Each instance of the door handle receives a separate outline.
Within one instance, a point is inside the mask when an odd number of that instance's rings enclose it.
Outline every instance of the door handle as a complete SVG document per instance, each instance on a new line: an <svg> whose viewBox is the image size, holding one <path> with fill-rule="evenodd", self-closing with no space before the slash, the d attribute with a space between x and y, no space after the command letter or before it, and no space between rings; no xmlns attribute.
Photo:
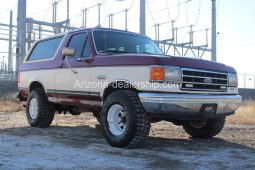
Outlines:
<svg viewBox="0 0 255 170"><path fill-rule="evenodd" d="M64 63L60 63L58 66L60 68L62 68L66 65Z"/></svg>

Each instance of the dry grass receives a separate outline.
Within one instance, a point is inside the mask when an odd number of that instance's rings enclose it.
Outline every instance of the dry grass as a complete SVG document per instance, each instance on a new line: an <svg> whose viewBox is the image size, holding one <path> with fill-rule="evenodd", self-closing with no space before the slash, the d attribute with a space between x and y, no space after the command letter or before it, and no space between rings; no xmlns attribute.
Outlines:
<svg viewBox="0 0 255 170"><path fill-rule="evenodd" d="M24 103L18 101L17 97L16 99L16 94L10 94L6 96L5 96L2 98L0 98L0 112L15 112L24 110L23 106L22 106Z"/></svg>
<svg viewBox="0 0 255 170"><path fill-rule="evenodd" d="M239 108L234 115L228 117L227 119L227 123L230 124L248 125L255 125L255 102L251 100L246 100L248 101L244 101L242 105Z"/></svg>

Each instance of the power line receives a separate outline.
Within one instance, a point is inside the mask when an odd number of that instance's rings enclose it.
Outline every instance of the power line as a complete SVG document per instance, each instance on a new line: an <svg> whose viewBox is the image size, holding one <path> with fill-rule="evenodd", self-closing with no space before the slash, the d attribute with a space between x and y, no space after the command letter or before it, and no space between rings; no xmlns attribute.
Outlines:
<svg viewBox="0 0 255 170"><path fill-rule="evenodd" d="M15 8L16 11L18 4L16 2L16 4L6 9L2 9L4 10L0 11L0 15L1 13L10 12L12 10L13 12Z"/></svg>
<svg viewBox="0 0 255 170"><path fill-rule="evenodd" d="M104 23L106 21L109 15L113 15L121 13L127 10L128 11L129 11L133 8L136 1L134 0L133 0L128 8L126 8L120 11L108 14L107 15L105 11ZM105 10L106 9L108 4L103 5L105 6ZM111 4L114 2L109 3Z"/></svg>
<svg viewBox="0 0 255 170"><path fill-rule="evenodd" d="M219 13L221 0L218 0L217 9L217 16L218 18Z"/></svg>
<svg viewBox="0 0 255 170"><path fill-rule="evenodd" d="M189 16L188 11L189 13L188 8L188 6L189 0L187 0L185 3L185 8L186 22L189 26L190 25L189 20Z"/></svg>
<svg viewBox="0 0 255 170"><path fill-rule="evenodd" d="M48 7L37 12L35 12L31 14L27 15L29 16L32 16L37 15L42 13L47 12L53 7L51 6Z"/></svg>
<svg viewBox="0 0 255 170"><path fill-rule="evenodd" d="M134 4L135 4L135 0L133 0L131 4L128 9L131 10L129 9L133 8Z"/></svg>
<svg viewBox="0 0 255 170"><path fill-rule="evenodd" d="M180 37L179 40L185 41L187 37L188 33L182 37L185 31L179 31L181 27L177 27L179 22L175 22L173 21L185 19L185 13L183 17L180 15L182 11L186 6L186 20L189 26L186 27L191 27L191 24L195 25L199 22L203 0L197 0L193 4L194 0L188 0L165 0L166 5L160 4L158 8L155 4L159 2L155 0L146 0L146 5L147 13L145 14L151 21L155 26L159 21L157 17L156 13L160 14L160 16L164 14L165 16L159 19L164 19L167 23L172 24L172 29L168 27L169 31L168 30L167 37L170 32L175 35L177 40L177 31L178 29ZM132 10L129 15L128 20L136 19L136 22L139 22L138 17L139 16L135 16L138 10L136 7L138 1L133 0L128 3L117 3L118 5L116 6L129 7L125 10ZM104 5L105 9L105 18L107 18L107 12L113 11L118 8L111 8L116 5L113 0L103 0ZM30 16L39 15L41 18L44 14L44 20L52 13L48 11L53 7L51 6L48 7L43 9L38 12L30 14ZM76 15L71 16L73 25L78 25L80 22L79 18L82 16L80 12L77 15L76 11L72 13ZM91 14L91 16L87 19L90 21L96 20L96 15ZM66 2L63 0L56 0L52 3L61 3L61 6L63 5L62 2ZM154 26L150 25L147 33L152 31ZM190 24L191 19L190 15L194 15L191 20L195 22ZM117 14L121 12L116 12L111 14ZM197 3L198 1L198 10L196 7ZM106 7L109 3L111 6ZM191 28L190 32L194 33ZM217 7L219 10L219 2ZM159 25L163 25L163 23L159 23ZM176 34L172 32L176 30ZM91 10L91 13L95 12ZM168 15L167 19L166 11ZM107 24L105 22L105 27ZM83 6L81 3L81 7ZM195 10L197 10L197 14L196 12ZM168 38L168 42L170 41ZM27 0L30 1L32 0ZM90 22L93 23L95 22Z"/></svg>
<svg viewBox="0 0 255 170"><path fill-rule="evenodd" d="M202 4L203 2L203 0L199 0L199 5L196 19L194 25L197 25L198 22L200 17Z"/></svg>
<svg viewBox="0 0 255 170"><path fill-rule="evenodd" d="M168 0L166 0L166 4L167 8L164 9L167 10L168 16L170 21L176 21L179 17L180 11L180 7L181 3L180 0L178 0L177 9L178 7L177 12L175 19L173 19L171 18L171 14L169 10L170 8L168 2ZM175 4L174 6L176 7Z"/></svg>
<svg viewBox="0 0 255 170"><path fill-rule="evenodd" d="M186 16L186 21L188 25L193 25L193 26L198 24L196 23L198 23L201 11L202 2L204 1L200 0L199 0L198 7L197 15L194 23L190 23L189 18L189 3L193 1L191 0L187 0L186 3L185 7L186 11L185 10Z"/></svg>
<svg viewBox="0 0 255 170"><path fill-rule="evenodd" d="M59 3L63 1L64 0L53 0L53 3Z"/></svg>
<svg viewBox="0 0 255 170"><path fill-rule="evenodd" d="M146 1L146 4L150 15L155 26L156 23L150 8L148 1Z"/></svg>
<svg viewBox="0 0 255 170"><path fill-rule="evenodd" d="M45 11L44 19L42 20L46 20L46 17L47 19L50 13L49 10L50 12L51 8L50 6L46 12Z"/></svg>

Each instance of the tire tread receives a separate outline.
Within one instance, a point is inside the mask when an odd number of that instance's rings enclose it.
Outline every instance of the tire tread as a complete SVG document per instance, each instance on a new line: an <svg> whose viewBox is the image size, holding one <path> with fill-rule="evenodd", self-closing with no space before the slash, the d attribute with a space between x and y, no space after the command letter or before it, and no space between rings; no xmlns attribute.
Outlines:
<svg viewBox="0 0 255 170"><path fill-rule="evenodd" d="M216 119L207 120L206 125L205 123L204 127L197 129L193 127L188 123L190 122L185 122L183 125L184 130L191 136L195 138L209 138L215 136L220 133L224 126L225 122L225 116L224 118L220 118Z"/></svg>
<svg viewBox="0 0 255 170"><path fill-rule="evenodd" d="M38 89L33 90L29 96L28 101L30 101L33 96L37 95L39 99L38 100L39 117L37 122L35 123L30 123L30 121L28 120L31 126L34 127L39 127L44 128L49 127L52 122L54 118L54 114L55 110L54 104L50 103L47 98L47 96L44 91L44 90L40 88L36 88ZM29 104L27 104L26 113L27 111L27 118L29 115Z"/></svg>
<svg viewBox="0 0 255 170"><path fill-rule="evenodd" d="M124 101L128 101L129 105L132 109L134 114L131 115L136 116L132 118L136 123L133 131L126 141L122 141L121 143L112 143L107 140L107 141L113 146L129 148L134 148L144 142L146 138L149 134L150 128L150 121L144 109L136 92L129 90L117 90L113 92L106 98L101 114L102 112L103 120L102 118L102 123L104 126L104 128L107 128L107 124L106 120L107 114L107 107L111 105L111 103L113 103L115 97L122 98L126 100ZM106 140L108 136L105 132L104 134L106 138Z"/></svg>

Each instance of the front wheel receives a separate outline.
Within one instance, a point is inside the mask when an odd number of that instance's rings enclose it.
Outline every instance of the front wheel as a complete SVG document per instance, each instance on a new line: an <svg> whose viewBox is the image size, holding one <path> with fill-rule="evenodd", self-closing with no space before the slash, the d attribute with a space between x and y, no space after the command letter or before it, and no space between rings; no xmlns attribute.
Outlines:
<svg viewBox="0 0 255 170"><path fill-rule="evenodd" d="M101 115L99 111L93 111L93 115L97 120L100 125L102 125L101 116L99 115Z"/></svg>
<svg viewBox="0 0 255 170"><path fill-rule="evenodd" d="M118 90L109 95L104 102L101 114L101 119L103 127L105 137L107 141L111 146L132 148L138 145L143 142L148 135L150 130L150 122L142 106L136 93L132 91L124 90Z"/></svg>
<svg viewBox="0 0 255 170"><path fill-rule="evenodd" d="M28 122L32 127L43 127L41 128L49 127L53 120L55 111L55 108L53 104L49 102L45 93L42 89L35 89L30 93L27 101L26 110L26 114Z"/></svg>
<svg viewBox="0 0 255 170"><path fill-rule="evenodd" d="M183 127L186 132L191 136L195 138L209 138L214 136L220 133L220 132L223 128L225 123L225 116L224 118L220 118L207 120L203 120L189 121L184 122Z"/></svg>

